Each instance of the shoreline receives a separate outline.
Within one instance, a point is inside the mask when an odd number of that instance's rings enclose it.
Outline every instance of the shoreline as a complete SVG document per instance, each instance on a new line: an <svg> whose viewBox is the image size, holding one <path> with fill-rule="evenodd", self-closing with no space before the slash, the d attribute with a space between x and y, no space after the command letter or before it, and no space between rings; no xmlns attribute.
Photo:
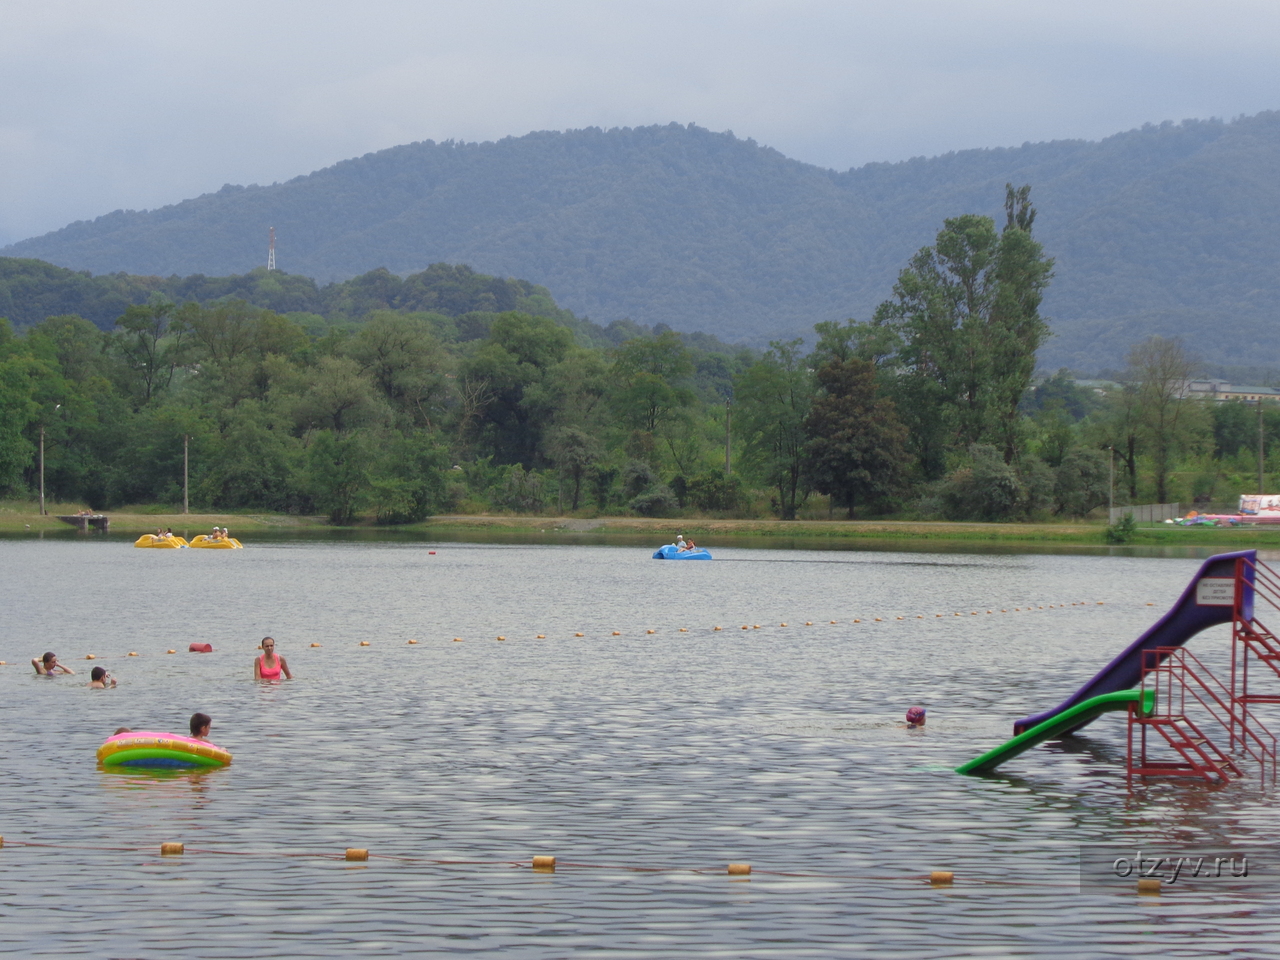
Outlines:
<svg viewBox="0 0 1280 960"><path fill-rule="evenodd" d="M504 537L552 543L576 543L603 538L659 544L671 542L677 532L709 544L727 540L783 541L829 547L886 544L928 543L932 545L1106 547L1103 522L1022 523L980 523L940 521L848 520L810 520L614 517L442 515L409 525L383 526L367 523L341 527L330 525L325 517L275 514L178 514L109 512L112 538L153 532L156 527L172 528L183 535L201 532L215 525L229 527L233 536L280 535L356 536L362 539L439 536L464 542L471 536L483 541ZM1224 550L1280 546L1280 527L1214 528L1153 524L1139 527L1128 546L1220 547ZM50 516L11 508L0 511L0 536L82 535L71 526Z"/></svg>

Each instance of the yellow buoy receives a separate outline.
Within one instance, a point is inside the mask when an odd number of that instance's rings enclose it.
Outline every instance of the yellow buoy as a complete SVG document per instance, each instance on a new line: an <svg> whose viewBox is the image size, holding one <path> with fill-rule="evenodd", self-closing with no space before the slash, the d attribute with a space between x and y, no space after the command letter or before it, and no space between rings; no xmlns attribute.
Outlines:
<svg viewBox="0 0 1280 960"><path fill-rule="evenodd" d="M576 632L574 637L580 637L578 638L584 637L584 633L580 632Z"/></svg>
<svg viewBox="0 0 1280 960"><path fill-rule="evenodd" d="M537 634L539 635L536 635L536 639L545 639L545 635L541 634Z"/></svg>
<svg viewBox="0 0 1280 960"><path fill-rule="evenodd" d="M647 634L652 635L656 633L656 630L652 629L647 629L646 632Z"/></svg>
<svg viewBox="0 0 1280 960"><path fill-rule="evenodd" d="M832 619L829 623L833 625L837 623L837 621L833 620Z"/></svg>
<svg viewBox="0 0 1280 960"><path fill-rule="evenodd" d="M411 639L407 641L407 644L412 645L416 645L419 641L415 639Z"/></svg>
<svg viewBox="0 0 1280 960"><path fill-rule="evenodd" d="M87 660L93 660L97 657L93 654L87 654L84 659Z"/></svg>
<svg viewBox="0 0 1280 960"><path fill-rule="evenodd" d="M311 648L318 648L322 645L318 642L312 642L310 645Z"/></svg>
<svg viewBox="0 0 1280 960"><path fill-rule="evenodd" d="M350 861L367 861L369 858L369 853L367 848L346 848L345 853L345 860Z"/></svg>
<svg viewBox="0 0 1280 960"><path fill-rule="evenodd" d="M175 654L176 650L172 649L168 649L166 652L168 654ZM317 644L313 644L314 647Z"/></svg>
<svg viewBox="0 0 1280 960"><path fill-rule="evenodd" d="M501 641L505 641L506 637L502 635L496 636L496 640Z"/></svg>
<svg viewBox="0 0 1280 960"><path fill-rule="evenodd" d="M680 628L679 632L689 632L688 628Z"/></svg>
<svg viewBox="0 0 1280 960"><path fill-rule="evenodd" d="M723 627L717 626L713 627L713 631L721 631Z"/></svg>
<svg viewBox="0 0 1280 960"><path fill-rule="evenodd" d="M555 872L556 864L556 860L555 856L539 855L532 858L532 869L541 872Z"/></svg>
<svg viewBox="0 0 1280 960"><path fill-rule="evenodd" d="M619 636L621 635L620 631L612 631L612 635L615 636Z"/></svg>
<svg viewBox="0 0 1280 960"><path fill-rule="evenodd" d="M184 844L179 842L162 842L160 851L162 856L179 856L184 854Z"/></svg>
<svg viewBox="0 0 1280 960"><path fill-rule="evenodd" d="M806 621L806 625L813 625L813 622L811 621Z"/></svg>
<svg viewBox="0 0 1280 960"><path fill-rule="evenodd" d="M365 647L370 646L370 642L368 641L360 641L359 644L360 646Z"/></svg>
<svg viewBox="0 0 1280 960"><path fill-rule="evenodd" d="M780 623L780 627L786 627L789 625L785 622L781 622L783 623Z"/></svg>
<svg viewBox="0 0 1280 960"><path fill-rule="evenodd" d="M750 864L744 863L729 863L727 870L728 875L748 875L752 872Z"/></svg>
<svg viewBox="0 0 1280 960"><path fill-rule="evenodd" d="M932 885L938 886L951 885L954 879L954 873L950 871L932 871L929 878Z"/></svg>
<svg viewBox="0 0 1280 960"><path fill-rule="evenodd" d="M1161 891L1162 881L1158 878L1143 878L1138 881L1137 888L1138 894L1149 895L1159 895Z"/></svg>

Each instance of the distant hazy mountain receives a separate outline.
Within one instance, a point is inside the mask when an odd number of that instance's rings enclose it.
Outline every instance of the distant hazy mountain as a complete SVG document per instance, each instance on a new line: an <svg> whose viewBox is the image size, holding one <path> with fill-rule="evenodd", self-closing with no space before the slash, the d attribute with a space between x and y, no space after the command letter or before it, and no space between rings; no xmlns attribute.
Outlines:
<svg viewBox="0 0 1280 960"><path fill-rule="evenodd" d="M1280 113L1225 122L1197 121L1146 127L1097 142L1063 141L967 152L835 172L788 159L770 148L690 126L538 133L489 144L416 143L353 159L280 185L235 187L150 212L117 212L6 247L0 255L38 258L75 269L157 275L243 273L265 261L267 227L276 227L279 267L327 283L381 267L405 276L438 261L465 263L487 274L520 277L548 288L558 304L603 324L622 317L754 343L807 334L816 320L868 317L912 252L931 241L943 218L971 211L999 216L1006 181L1032 184L1038 235L1058 264L1045 309L1057 334L1041 355L1045 366L1117 367L1129 345L1148 334L1181 335L1207 360L1280 364L1280 273Z"/></svg>

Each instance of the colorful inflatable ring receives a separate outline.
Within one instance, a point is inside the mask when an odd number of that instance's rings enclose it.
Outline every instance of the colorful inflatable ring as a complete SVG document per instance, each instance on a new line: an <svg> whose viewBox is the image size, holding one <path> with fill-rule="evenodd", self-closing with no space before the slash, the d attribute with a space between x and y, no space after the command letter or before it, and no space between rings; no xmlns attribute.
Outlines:
<svg viewBox="0 0 1280 960"><path fill-rule="evenodd" d="M225 767L231 763L232 757L228 751L209 742L170 733L147 731L133 731L116 735L108 739L97 751L97 760L105 767L198 768Z"/></svg>

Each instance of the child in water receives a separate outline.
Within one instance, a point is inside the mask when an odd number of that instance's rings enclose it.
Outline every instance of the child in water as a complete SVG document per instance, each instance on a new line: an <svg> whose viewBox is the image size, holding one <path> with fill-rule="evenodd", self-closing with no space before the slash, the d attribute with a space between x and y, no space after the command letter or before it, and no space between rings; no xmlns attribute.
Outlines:
<svg viewBox="0 0 1280 960"><path fill-rule="evenodd" d="M74 675L74 671L58 662L56 655L52 652L47 652L40 658L33 658L31 662L38 675L47 676L55 676L59 674Z"/></svg>
<svg viewBox="0 0 1280 960"><path fill-rule="evenodd" d="M924 726L926 721L926 710L921 706L916 705L909 708L906 714L906 728L911 729L919 728Z"/></svg>
<svg viewBox="0 0 1280 960"><path fill-rule="evenodd" d="M189 725L191 738L201 740L208 740L211 724L211 717L202 713L194 713L190 719Z"/></svg>
<svg viewBox="0 0 1280 960"><path fill-rule="evenodd" d="M117 685L116 679L110 675L104 667L96 666L91 670L91 681L86 685L92 689L106 689Z"/></svg>

